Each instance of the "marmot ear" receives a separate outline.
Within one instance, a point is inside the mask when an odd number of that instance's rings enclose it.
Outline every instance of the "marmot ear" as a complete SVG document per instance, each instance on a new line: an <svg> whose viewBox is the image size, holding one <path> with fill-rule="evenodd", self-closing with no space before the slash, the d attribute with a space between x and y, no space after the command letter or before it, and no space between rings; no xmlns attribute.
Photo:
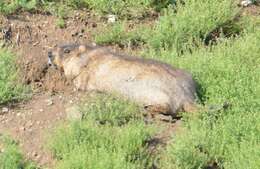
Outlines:
<svg viewBox="0 0 260 169"><path fill-rule="evenodd" d="M79 48L78 48L80 53L86 52L87 48L86 50L86 46L82 45L80 45Z"/></svg>

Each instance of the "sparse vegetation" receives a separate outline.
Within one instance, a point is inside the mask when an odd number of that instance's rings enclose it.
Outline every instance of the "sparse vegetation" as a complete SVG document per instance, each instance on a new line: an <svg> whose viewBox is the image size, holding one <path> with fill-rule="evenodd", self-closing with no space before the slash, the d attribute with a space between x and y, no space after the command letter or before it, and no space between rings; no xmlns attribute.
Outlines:
<svg viewBox="0 0 260 169"><path fill-rule="evenodd" d="M16 142L11 139L7 136L4 136L0 134L0 169L36 169L35 165L31 164L33 163L25 162L25 161L18 147Z"/></svg>
<svg viewBox="0 0 260 169"><path fill-rule="evenodd" d="M238 11L234 4L233 0L210 1L210 0L205 1L189 0L184 3L177 1L177 6L170 6L162 11L163 13L156 23L149 26L142 26L141 29L132 29L128 30L125 25L128 25L125 23L117 23L111 26L105 27L105 33L101 34L97 33L95 40L100 44L118 44L122 46L131 40L141 42L140 44L145 44L151 50L159 51L161 49L168 49L178 54L188 51L196 46L199 46L203 43L212 43L209 41L214 41L221 36L230 37L236 35L243 31L243 26L239 22L235 22L234 19Z"/></svg>
<svg viewBox="0 0 260 169"><path fill-rule="evenodd" d="M3 15L8 15L20 10L22 10L31 11L36 9L39 2L37 1L39 0L4 0L0 2L0 13L5 14Z"/></svg>
<svg viewBox="0 0 260 169"><path fill-rule="evenodd" d="M99 0L4 0L0 2L0 13L7 15L12 14L19 11L32 11L37 9L45 11L47 6L51 6L55 7L56 6L63 6L76 9L80 9L87 8L92 10L100 14L100 15L113 14L117 15L122 18L129 17L140 17L151 10L156 10L158 11L168 6L168 5L175 4L176 0L163 0L158 2L153 0L131 0L121 1Z"/></svg>
<svg viewBox="0 0 260 169"><path fill-rule="evenodd" d="M259 45L260 39L260 35L257 30L255 33L246 34L239 38L225 40L218 45L210 49L202 49L191 54L180 57L171 56L171 52L165 52L160 59L170 62L174 62L174 64L192 71L197 80L203 88L202 88L204 104L208 105L222 103L227 101L232 105L228 110L217 113L202 113L201 117L197 118L188 118L184 128L184 132L180 134L177 138L173 139L171 145L168 146L167 152L163 155L165 160L162 161L162 168L203 168L214 163L221 168L241 169L246 168L255 169L260 167L259 160L260 156L259 152L254 150L259 148L260 143L259 136L260 131L259 126L260 99L259 95L260 91L259 80L260 82L259 71L260 59L259 55L260 49Z"/></svg>
<svg viewBox="0 0 260 169"><path fill-rule="evenodd" d="M94 39L97 44L114 45L118 45L121 47L125 47L136 46L140 45L144 43L143 31L140 29L144 27L142 27L133 29L134 30L128 30L128 27L127 22L118 22L114 24L107 25L106 29L99 30L94 33Z"/></svg>
<svg viewBox="0 0 260 169"><path fill-rule="evenodd" d="M201 112L199 116L184 115L182 130L173 138L162 153L158 157L158 168L163 169L204 169L210 167L224 169L260 169L260 163L260 133L260 75L260 47L259 16L255 16L253 20L238 15L239 8L233 0L220 0L216 1L208 0L163 0L159 1L149 0L128 0L124 1L96 0L5 0L0 2L0 14L9 15L23 11L34 11L38 10L47 11L58 18L56 24L61 28L65 28L69 10L86 8L104 17L108 14L115 14L118 20L114 23L105 23L93 33L93 39L97 44L108 45L117 45L122 48L126 47L139 46L143 57L148 57L159 60L190 71L199 85L200 106L219 105L227 102L229 107L218 112ZM81 168L101 169L105 168L150 169L155 158L147 150L147 141L152 138L155 132L154 126L144 124L143 112L136 104L122 98L111 95L98 94L94 96L90 95L78 106L83 114L83 121L65 122L53 133L49 146L57 162L56 168L62 169ZM6 49L0 49L0 104L24 98L25 87L19 83L17 78L18 70L15 64L15 56ZM34 168L24 163L20 152L16 150L17 145L8 139L3 140L0 135L0 150L2 144L6 151L0 153L0 169ZM146 14L155 10L159 16L152 19Z"/></svg>
<svg viewBox="0 0 260 169"><path fill-rule="evenodd" d="M199 43L204 41L209 34L216 29L233 20L237 12L236 8L233 0L226 0L214 1L208 0L204 1L196 0L189 0L184 3L178 3L176 9L169 8L164 11L164 14L159 20L150 34L154 35L152 36L148 35L147 42L150 47L157 50L161 48L172 48L176 53L180 53L190 48Z"/></svg>
<svg viewBox="0 0 260 169"><path fill-rule="evenodd" d="M147 146L146 141L151 138L153 131L152 127L144 124L139 108L135 104L128 101L120 99L114 96L108 96L103 94L95 96L88 97L88 101L83 103L81 106L81 110L84 115L84 120L73 122L59 128L52 137L51 149L55 156L59 160L57 167L61 169L82 168L102 169L105 168L130 168L135 169L148 168L151 164L151 158L147 151Z"/></svg>
<svg viewBox="0 0 260 169"><path fill-rule="evenodd" d="M11 52L6 49L0 48L0 104L1 104L12 101L17 101L26 97L26 92L27 94L28 90L23 84L19 82L18 75L18 68L16 64L15 57Z"/></svg>

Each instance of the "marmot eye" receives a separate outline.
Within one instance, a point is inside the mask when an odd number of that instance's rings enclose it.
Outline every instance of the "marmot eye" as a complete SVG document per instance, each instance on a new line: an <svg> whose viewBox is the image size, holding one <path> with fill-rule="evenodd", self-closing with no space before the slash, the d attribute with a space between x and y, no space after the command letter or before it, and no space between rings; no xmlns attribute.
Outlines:
<svg viewBox="0 0 260 169"><path fill-rule="evenodd" d="M64 53L70 53L70 50L67 48L65 48L64 51Z"/></svg>

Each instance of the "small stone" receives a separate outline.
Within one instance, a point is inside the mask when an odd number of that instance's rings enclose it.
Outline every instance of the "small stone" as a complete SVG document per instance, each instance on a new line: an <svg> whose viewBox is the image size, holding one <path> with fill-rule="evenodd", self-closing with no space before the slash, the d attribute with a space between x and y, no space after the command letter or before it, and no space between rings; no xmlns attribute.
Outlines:
<svg viewBox="0 0 260 169"><path fill-rule="evenodd" d="M252 0L245 0L241 1L241 6L245 7L249 7L248 6L253 4Z"/></svg>
<svg viewBox="0 0 260 169"><path fill-rule="evenodd" d="M46 100L47 104L47 106L50 106L54 104L52 99L48 99L50 100Z"/></svg>
<svg viewBox="0 0 260 169"><path fill-rule="evenodd" d="M3 115L4 114L9 112L9 109L7 107L3 107L2 110Z"/></svg>
<svg viewBox="0 0 260 169"><path fill-rule="evenodd" d="M26 129L24 126L20 127L19 131L20 130L21 131L25 131Z"/></svg>
<svg viewBox="0 0 260 169"><path fill-rule="evenodd" d="M45 111L43 109L39 109L40 113L41 112Z"/></svg>
<svg viewBox="0 0 260 169"><path fill-rule="evenodd" d="M116 20L116 15L108 15L108 23L114 23Z"/></svg>

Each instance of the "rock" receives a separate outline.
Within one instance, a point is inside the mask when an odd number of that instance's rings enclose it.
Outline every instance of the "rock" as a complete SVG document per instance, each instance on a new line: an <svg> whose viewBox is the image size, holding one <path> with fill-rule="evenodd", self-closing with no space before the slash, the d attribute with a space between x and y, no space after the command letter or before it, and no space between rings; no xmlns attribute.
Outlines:
<svg viewBox="0 0 260 169"><path fill-rule="evenodd" d="M116 15L108 15L108 23L112 23L116 22Z"/></svg>
<svg viewBox="0 0 260 169"><path fill-rule="evenodd" d="M48 106L50 106L54 104L52 99L48 99L47 101L46 99L47 105Z"/></svg>
<svg viewBox="0 0 260 169"><path fill-rule="evenodd" d="M7 107L3 107L1 113L0 111L0 115L1 115L5 114L9 112L9 109Z"/></svg>
<svg viewBox="0 0 260 169"><path fill-rule="evenodd" d="M41 112L45 111L43 109L39 109L40 113Z"/></svg>
<svg viewBox="0 0 260 169"><path fill-rule="evenodd" d="M84 117L83 116L82 112L80 112L79 107L74 105L74 106L67 107L65 111L66 111L66 116L67 120L73 121L76 120L80 120Z"/></svg>
<svg viewBox="0 0 260 169"><path fill-rule="evenodd" d="M26 129L24 126L20 127L19 131L20 130L21 131L25 131Z"/></svg>
<svg viewBox="0 0 260 169"><path fill-rule="evenodd" d="M253 4L253 1L251 0L244 0L242 1L241 2L241 6L246 7Z"/></svg>

